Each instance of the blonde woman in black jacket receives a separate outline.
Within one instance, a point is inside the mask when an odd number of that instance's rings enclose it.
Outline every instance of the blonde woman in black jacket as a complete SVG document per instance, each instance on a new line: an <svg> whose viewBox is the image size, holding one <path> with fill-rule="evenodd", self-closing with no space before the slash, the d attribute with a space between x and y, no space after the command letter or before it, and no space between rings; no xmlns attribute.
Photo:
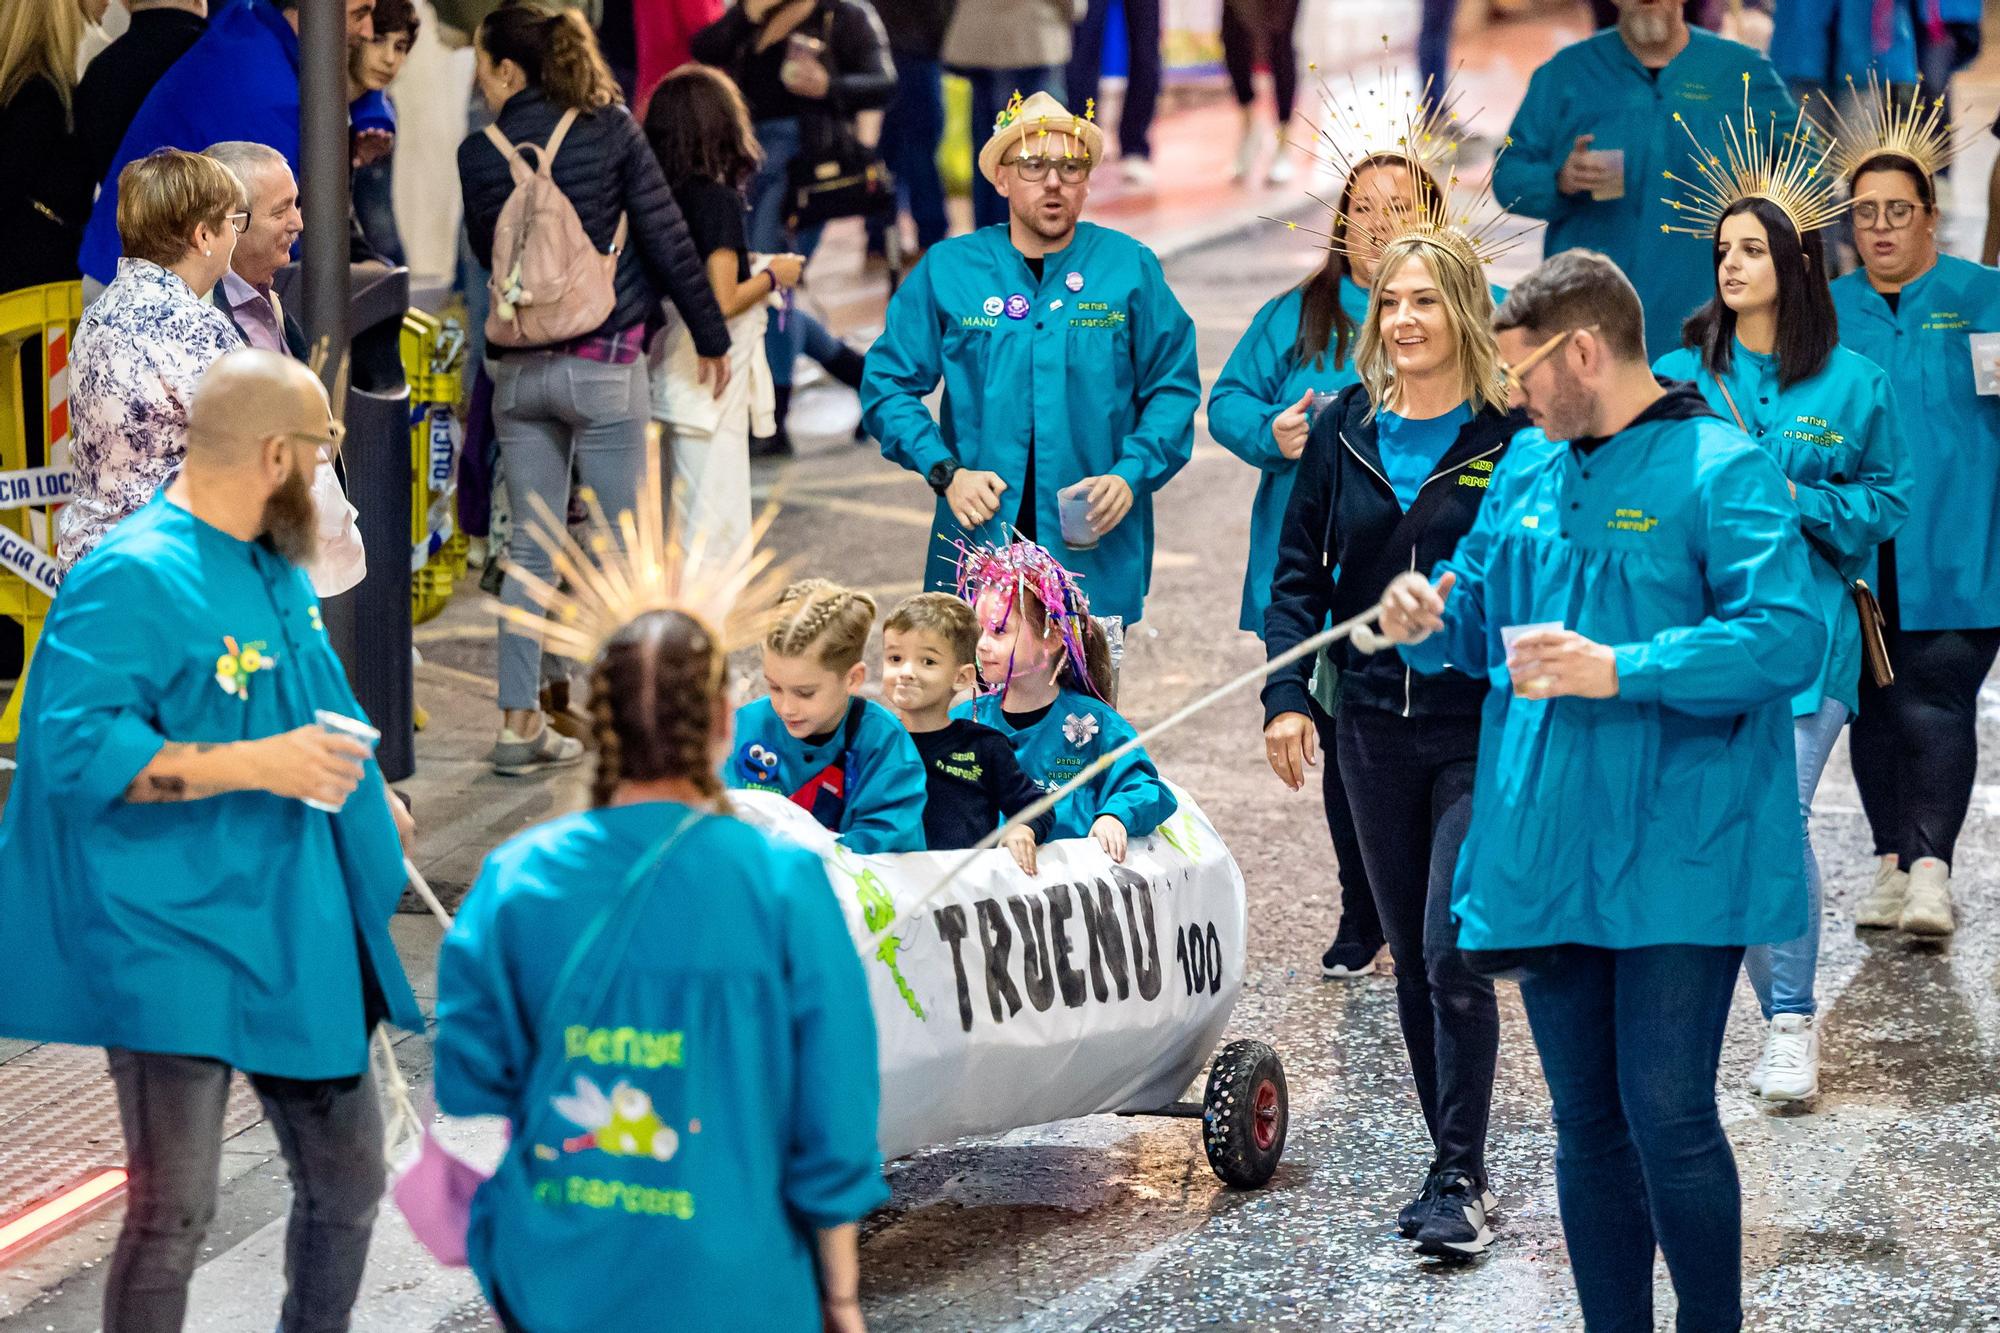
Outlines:
<svg viewBox="0 0 2000 1333"><path fill-rule="evenodd" d="M1379 261L1354 360L1361 382L1342 391L1313 424L1284 521L1264 638L1274 658L1324 627L1371 607L1397 573L1430 570L1471 529L1490 477L1525 416L1509 410L1490 326L1494 305L1480 265L1463 253L1454 234L1431 232L1391 240ZM1399 1017L1434 1155L1422 1191L1399 1215L1400 1232L1426 1254L1468 1259L1491 1244L1485 1214L1498 1203L1488 1185L1484 1153L1498 1045L1498 1017L1492 982L1467 969L1449 913L1453 873L1469 823L1484 679L1453 672L1416 676L1393 651L1369 655L1342 642L1331 657L1338 670L1337 754L1369 881L1395 965ZM1280 778L1296 791L1316 758L1304 661L1271 676L1264 690L1267 756Z"/></svg>
<svg viewBox="0 0 2000 1333"><path fill-rule="evenodd" d="M551 559L528 535L536 497L560 515L567 507L572 468L610 515L635 508L651 409L643 347L648 326L659 322L662 299L671 299L691 331L707 379L719 394L728 374L729 333L677 205L641 130L629 113L588 27L576 12L519 5L499 8L482 20L475 38L477 83L503 135L513 144L545 144L566 110L580 112L555 157L552 174L594 244L608 253L621 215L628 221L628 242L616 266L614 311L598 330L564 344L541 348L491 348L494 422L515 525L508 551L510 566L549 579ZM583 747L549 728L539 706L540 646L501 623L499 654L500 735L489 760L497 773L515 777L579 762ZM481 265L490 268L496 222L513 188L507 160L483 133L467 137L458 154L469 246ZM502 597L510 607L531 605L519 580L509 577Z"/></svg>

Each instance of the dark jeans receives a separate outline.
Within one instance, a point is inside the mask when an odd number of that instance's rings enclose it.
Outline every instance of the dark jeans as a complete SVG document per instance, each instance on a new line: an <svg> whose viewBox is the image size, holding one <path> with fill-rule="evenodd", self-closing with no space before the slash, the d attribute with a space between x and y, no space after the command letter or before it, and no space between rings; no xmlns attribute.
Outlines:
<svg viewBox="0 0 2000 1333"><path fill-rule="evenodd" d="M1262 7L1263 29L1252 27L1234 4L1223 4L1219 31L1225 65L1237 104L1248 109L1254 101L1254 66L1260 42L1264 47L1273 82L1277 122L1281 131L1289 123L1295 108L1299 66L1293 37L1300 0L1270 0Z"/></svg>
<svg viewBox="0 0 2000 1333"><path fill-rule="evenodd" d="M1470 819L1479 727L1477 718L1409 717L1350 703L1338 710L1338 759L1381 925L1395 962L1398 1013L1427 1128L1435 1146L1435 1169L1460 1171L1485 1185L1484 1152L1498 1052L1499 1024L1493 982L1470 971L1460 954L1450 910L1452 879Z"/></svg>
<svg viewBox="0 0 2000 1333"><path fill-rule="evenodd" d="M1005 201L977 169L977 153L991 135L993 123L1016 90L1025 99L1037 91L1047 91L1059 101L1064 99L1064 69L1060 66L999 69L952 67L951 71L967 80L970 87L970 116L974 161L970 188L975 227L1007 222L1008 209Z"/></svg>
<svg viewBox="0 0 2000 1333"><path fill-rule="evenodd" d="M1737 1171L1715 1102L1715 1073L1743 948L1676 945L1616 950L1564 944L1541 955L1520 980L1521 994L1552 1099L1557 1136L1556 1170L1559 1208L1586 1327L1592 1333L1651 1333L1654 1248L1665 1255L1677 1297L1679 1333L1717 1333L1741 1328L1741 1202Z"/></svg>
<svg viewBox="0 0 2000 1333"><path fill-rule="evenodd" d="M879 154L897 178L899 203L915 224L918 247L926 249L945 238L948 232L945 192L936 161L945 121L938 61L898 51L893 54L897 78L896 92L884 113L878 147ZM866 224L870 248L880 252L888 223L883 219L871 217Z"/></svg>
<svg viewBox="0 0 2000 1333"><path fill-rule="evenodd" d="M1162 65L1160 0L1122 0L1128 59L1127 82L1119 116L1118 139L1121 154L1128 157L1150 158L1150 134L1160 90ZM1074 31L1072 52L1065 79L1068 94L1079 102L1099 97L1103 45L1111 0L1093 0ZM1082 115L1082 104L1071 108Z"/></svg>
<svg viewBox="0 0 2000 1333"><path fill-rule="evenodd" d="M1366 942L1378 949L1383 941L1382 925L1374 903L1351 808L1338 764L1338 729L1316 704L1310 706L1322 751L1320 758L1325 815L1335 856L1336 875L1340 888L1340 914L1336 939Z"/></svg>
<svg viewBox="0 0 2000 1333"><path fill-rule="evenodd" d="M1419 90L1434 100L1441 98L1447 77L1450 42L1459 0L1422 0L1421 22L1417 44L1417 55L1420 78L1424 81Z"/></svg>
<svg viewBox="0 0 2000 1333"><path fill-rule="evenodd" d="M217 1206L219 1161L231 1069L215 1060L111 1048L107 1055L118 1098L129 1173L125 1218L111 1262L104 1297L104 1333L176 1333L184 1324L189 1284ZM365 1071L351 1078L311 1081L250 1075L288 1167L293 1196L287 1228L282 1333L344 1333L361 1284L372 1226L385 1185L383 1121L372 1080Z"/></svg>

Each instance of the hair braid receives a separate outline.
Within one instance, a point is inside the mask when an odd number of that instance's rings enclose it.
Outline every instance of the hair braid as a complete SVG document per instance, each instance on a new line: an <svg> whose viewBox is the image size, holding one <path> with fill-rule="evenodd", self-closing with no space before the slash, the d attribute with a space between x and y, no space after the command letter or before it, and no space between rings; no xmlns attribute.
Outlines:
<svg viewBox="0 0 2000 1333"><path fill-rule="evenodd" d="M803 657L817 645L821 666L842 673L861 661L876 613L876 602L869 595L814 577L788 585L778 602L778 616L765 641L766 649L783 657Z"/></svg>
<svg viewBox="0 0 2000 1333"><path fill-rule="evenodd" d="M719 643L701 623L679 611L657 611L640 616L609 641L593 672L590 709L598 742L598 766L592 792L594 805L608 805L620 784L677 778L686 780L705 797L720 802L723 784L710 759L711 730L724 664Z"/></svg>
<svg viewBox="0 0 2000 1333"><path fill-rule="evenodd" d="M612 701L612 689L607 668L601 663L592 673L592 695L590 707L597 757L591 792L592 807L608 806L616 789L623 780L622 749Z"/></svg>

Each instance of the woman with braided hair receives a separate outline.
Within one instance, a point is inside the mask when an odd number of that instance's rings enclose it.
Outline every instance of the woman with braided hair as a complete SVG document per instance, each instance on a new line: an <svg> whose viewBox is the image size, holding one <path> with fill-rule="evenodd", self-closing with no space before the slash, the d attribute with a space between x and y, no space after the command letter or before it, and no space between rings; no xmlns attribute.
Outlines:
<svg viewBox="0 0 2000 1333"><path fill-rule="evenodd" d="M923 822L927 785L922 758L895 715L881 704L854 696L868 675L862 658L877 613L873 598L820 578L794 582L780 597L777 617L764 642L763 667L769 696L743 705L736 714L736 748L724 774L729 787L776 792L806 809L853 850L863 853L925 851Z"/></svg>
<svg viewBox="0 0 2000 1333"><path fill-rule="evenodd" d="M592 1330L630 1321L633 1310L654 1309L677 1329L741 1328L748 1307L762 1328L860 1330L856 1220L887 1199L876 1142L878 1102L874 1027L863 972L819 860L728 816L717 770L731 742L725 644L704 622L680 610L648 610L613 635L595 662L590 709L600 746L592 809L520 834L490 855L440 954L436 1094L448 1114L505 1114L513 1130L507 1157L474 1198L468 1257L507 1330Z"/></svg>

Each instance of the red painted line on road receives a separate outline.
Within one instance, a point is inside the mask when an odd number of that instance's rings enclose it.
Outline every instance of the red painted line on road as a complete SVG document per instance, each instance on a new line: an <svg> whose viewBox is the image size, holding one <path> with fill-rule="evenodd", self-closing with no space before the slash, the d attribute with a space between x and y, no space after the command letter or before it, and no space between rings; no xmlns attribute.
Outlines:
<svg viewBox="0 0 2000 1333"><path fill-rule="evenodd" d="M129 1175L124 1168L112 1168L97 1172L53 1197L0 1224L0 1261L12 1258L15 1252L53 1234L111 1197L125 1186Z"/></svg>

